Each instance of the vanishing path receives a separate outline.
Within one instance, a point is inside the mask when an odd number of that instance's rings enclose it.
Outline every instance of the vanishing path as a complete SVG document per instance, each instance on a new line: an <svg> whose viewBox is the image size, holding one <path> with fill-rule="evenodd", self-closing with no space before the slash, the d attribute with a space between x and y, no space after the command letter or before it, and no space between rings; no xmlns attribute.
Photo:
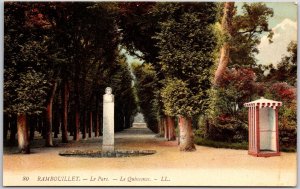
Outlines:
<svg viewBox="0 0 300 189"><path fill-rule="evenodd" d="M117 139L121 138L132 139L138 140L143 138L144 139L155 139L155 135L157 134L153 133L150 129L148 129L145 123L134 123L132 128L126 129L120 132L115 133L115 138Z"/></svg>
<svg viewBox="0 0 300 189"><path fill-rule="evenodd" d="M248 155L246 150L242 150L220 149L200 146L196 146L197 151L193 152L179 152L176 140L171 142L158 137L148 129L139 124L133 127L116 134L116 149L141 150L157 150L156 154L146 156L119 158L94 158L64 157L57 155L60 151L72 149L97 149L101 148L101 138L83 140L79 142L71 142L65 145L58 144L58 147L48 148L41 148L37 147L33 148L33 154L27 155L4 153L3 160L4 184L17 185L72 185L76 186L119 185L131 186L135 185L166 186L194 185L207 186L229 185L240 186L276 186L280 185L287 186L295 185L297 168L296 153L284 153L280 156L267 158L259 158ZM71 182L38 181L39 176L45 177L54 176L77 176L82 180ZM128 179L131 178L145 178L144 181L122 181L122 178ZM109 179L106 181L89 181L94 176ZM26 182L22 181L23 176L29 176L30 180ZM168 181L161 181L166 176Z"/></svg>

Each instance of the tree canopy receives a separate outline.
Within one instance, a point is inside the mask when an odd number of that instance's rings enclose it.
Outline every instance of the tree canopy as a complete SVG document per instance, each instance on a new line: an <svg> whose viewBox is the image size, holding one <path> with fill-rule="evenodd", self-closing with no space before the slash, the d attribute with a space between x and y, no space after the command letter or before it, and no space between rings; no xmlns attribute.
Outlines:
<svg viewBox="0 0 300 189"><path fill-rule="evenodd" d="M111 86L116 99L115 117L116 131L131 127L134 115L139 111L143 113L148 126L153 132L164 132L167 139L175 138L175 126L178 125L179 133L180 149L186 151L196 150L193 144L193 131L197 126L197 120L201 117L208 133L218 131L222 133L239 131L229 137L235 140L244 140L246 127L244 121L247 117L246 113L241 107L244 102L262 95L293 102L287 104L282 111L285 128L293 128L294 122L287 125L287 119L295 120L295 95L297 60L297 42L291 42L287 49L289 54L283 57L277 66L265 67L256 63L255 55L259 52L257 47L261 39L261 35L267 33L271 44L273 33L269 27L269 20L275 12L263 3L243 3L241 14L237 12L234 2L219 3L215 2L66 2L4 2L4 115L12 119L4 125L12 125L17 119L20 136L19 146L23 149L30 144L21 140L27 140L28 123L30 122L30 132L39 131L46 140L46 146L52 146L52 130L57 134L62 129L62 142L67 142L69 132L75 141L88 136L94 131L96 137L101 134L102 116L102 96L106 87ZM143 60L142 64L130 64L123 53L124 49L131 55ZM215 74L215 67L222 65L220 74ZM219 78L219 82L212 84L214 76ZM264 71L269 71L269 75L264 75Z"/></svg>
<svg viewBox="0 0 300 189"><path fill-rule="evenodd" d="M160 22L161 31L157 33L155 37L158 41L157 45L160 49L159 54L160 65L166 78L163 82L165 87L161 90L164 104L165 112L173 116L180 115L191 117L200 113L204 110L207 105L205 101L208 97L207 91L210 87L211 69L214 64L214 58L213 54L216 44L216 38L213 31L213 26L216 20L216 15L217 9L215 3L166 3L159 6L160 12L168 12L168 18L164 21Z"/></svg>

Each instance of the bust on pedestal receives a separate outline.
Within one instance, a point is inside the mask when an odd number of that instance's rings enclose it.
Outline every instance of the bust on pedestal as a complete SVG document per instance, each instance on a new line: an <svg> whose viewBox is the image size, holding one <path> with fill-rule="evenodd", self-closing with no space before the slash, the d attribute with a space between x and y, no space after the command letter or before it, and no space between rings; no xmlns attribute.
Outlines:
<svg viewBox="0 0 300 189"><path fill-rule="evenodd" d="M105 90L105 94L103 96L103 138L102 151L105 152L110 151L114 151L114 96L112 93L112 89L109 87L108 86Z"/></svg>

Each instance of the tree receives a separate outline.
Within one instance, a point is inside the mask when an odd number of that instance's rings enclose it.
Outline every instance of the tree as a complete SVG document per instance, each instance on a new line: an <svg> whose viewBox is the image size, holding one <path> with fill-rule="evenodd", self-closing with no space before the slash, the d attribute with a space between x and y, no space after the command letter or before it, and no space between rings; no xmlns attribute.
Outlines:
<svg viewBox="0 0 300 189"><path fill-rule="evenodd" d="M242 5L243 14L239 15L235 15L233 18L232 31L232 36L235 36L231 40L230 44L232 45L230 56L230 61L229 63L231 67L238 65L249 66L252 68L256 66L255 54L259 53L257 47L260 43L261 35L264 33L268 35L269 41L271 44L273 36L273 31L269 27L268 23L270 18L273 17L273 9L268 7L267 7L265 3L244 3L243 7Z"/></svg>
<svg viewBox="0 0 300 189"><path fill-rule="evenodd" d="M48 65L46 51L47 38L43 35L39 35L44 25L39 25L40 27L36 28L32 28L30 24L36 25L37 23L31 20L30 19L30 11L32 11L32 4L24 3L7 2L5 5L5 34L4 38L5 42L4 73L4 112L10 114L17 114L18 118L17 117L18 138L19 148L22 153L29 153L30 151L29 147L28 126L26 123L27 115L36 114L40 114L44 111L46 95L49 89L47 74L47 70L43 68Z"/></svg>
<svg viewBox="0 0 300 189"><path fill-rule="evenodd" d="M146 62L155 64L157 62L158 50L156 46L156 40L152 38L158 30L157 22L161 16L153 14L153 9L156 4L155 2L123 2L118 4L119 6L119 26L122 31L122 35L121 42L126 49L131 55L136 56L142 59ZM137 53L141 51L141 54Z"/></svg>
<svg viewBox="0 0 300 189"><path fill-rule="evenodd" d="M63 141L67 142L67 119L68 114L67 110L68 102L72 106L70 114L74 114L75 120L75 133L72 138L79 141L80 126L83 130L83 137L86 137L87 121L87 111L92 119L91 111L95 111L99 119L98 110L99 103L97 83L104 78L98 75L109 66L115 60L118 41L118 35L115 16L116 12L116 6L112 3L69 3L59 2L52 5L52 9L41 9L47 17L53 22L55 34L51 50L57 53L61 52L67 59L61 63L59 69L62 92L63 106L63 111L62 115L63 121ZM93 104L92 100L96 101L96 105L89 108L85 108ZM99 123L97 118L96 122Z"/></svg>
<svg viewBox="0 0 300 189"><path fill-rule="evenodd" d="M118 55L115 63L109 67L109 72L111 72L110 77L106 78L107 86L111 86L113 90L115 97L115 126L116 124L115 130L118 131L131 127L133 120L134 116L137 112L136 98L134 93L134 89L132 85L132 81L133 79L128 64L124 55Z"/></svg>
<svg viewBox="0 0 300 189"><path fill-rule="evenodd" d="M211 86L210 81L210 74L214 61L213 53L216 45L216 37L214 34L212 25L216 22L216 18L217 8L215 3L161 3L160 12L167 12L169 16L167 19L159 23L161 31L157 33L156 38L158 40L157 47L160 49L159 54L159 58L163 73L167 77L164 81L164 86L161 92L164 105L164 111L167 115L174 116L180 116L180 150L185 151L192 151L196 149L193 142L192 121L192 117L201 113L207 106L208 90Z"/></svg>
<svg viewBox="0 0 300 189"><path fill-rule="evenodd" d="M291 148L289 147L295 148L297 144L297 91L296 87L292 86L285 82L279 82L273 81L269 83L266 83L266 88L264 96L270 99L274 99L282 102L282 106L279 109L278 115L278 119L280 146L281 148L285 147L286 148Z"/></svg>
<svg viewBox="0 0 300 189"><path fill-rule="evenodd" d="M235 13L234 4L234 2L225 2L223 15L222 22L222 26L223 35L228 36L226 37L231 38L232 34L232 23L233 17ZM225 41L220 51L220 56L218 66L215 75L214 79L214 83L218 83L222 74L223 74L228 64L229 60L230 46L228 42L226 41Z"/></svg>
<svg viewBox="0 0 300 189"><path fill-rule="evenodd" d="M263 75L262 67L256 64L255 56L258 52L257 46L260 42L260 35L267 32L270 43L272 38L273 33L269 28L268 22L269 18L273 16L273 10L269 8L263 3L244 3L242 7L242 14L236 14L236 9L233 3L226 2L223 8L224 12L223 15L220 41L223 46L220 52L220 57L214 79L214 86L210 92L210 107L204 117L205 126L202 124L207 131L208 135L214 139L229 140L240 140L246 137L243 119L246 119L245 114L242 109L236 109L236 107L241 107L243 102L252 98L251 91L255 94L263 94L264 89L264 84L260 83L254 84L254 81L262 81ZM253 69L258 74L254 75ZM246 68L251 68L251 70L245 69Z"/></svg>
<svg viewBox="0 0 300 189"><path fill-rule="evenodd" d="M268 37L270 42L272 42L273 32L269 27L268 22L269 18L273 16L273 10L269 8L263 3L250 3L252 4L245 3L242 7L243 13L240 15L236 15L236 11L233 2L226 2L224 6L224 12L223 14L221 31L223 34L223 44L222 48L220 52L220 57L217 69L215 75L214 81L217 82L221 76L225 71L227 66L233 67L240 66L246 66L255 67L256 63L255 54L259 53L257 46L260 42L260 34L264 33L268 33Z"/></svg>
<svg viewBox="0 0 300 189"><path fill-rule="evenodd" d="M67 142L67 130L68 108L76 119L74 140L79 140L79 120L83 119L83 130L86 129L86 120L87 110L90 116L94 110L96 115L95 124L99 132L100 110L99 89L108 83L102 82L110 80L115 71L112 67L119 69L116 62L118 54L119 34L116 19L117 7L115 3L76 3L54 2L20 3L6 3L5 10L5 91L5 113L13 115L17 113L28 114L41 114L46 110L46 130L46 146L52 146L52 124L57 131L59 122L57 114L53 123L52 110L53 102L60 103L60 99L57 95L56 89L61 89L63 130L63 142ZM134 101L131 97L132 93L130 79L122 83L124 87L128 87L126 95L128 102L125 106L132 106L132 111L126 112L126 117L130 120L134 111ZM26 124L21 123L26 121L26 116L19 118L21 126L26 128ZM54 112L59 112L60 107L56 104ZM21 130L25 136L27 128ZM124 74L124 69L119 72ZM127 125L131 124L127 121Z"/></svg>
<svg viewBox="0 0 300 189"><path fill-rule="evenodd" d="M161 65L157 62L159 62L158 55L159 49L156 45L158 41L155 38L156 33L160 31L160 27L157 23L167 18L168 13L166 12L163 13L159 11L159 3L151 2L132 2L128 3L119 3L120 16L120 20L119 25L122 31L122 35L121 42L124 47L129 53L140 58L144 60L146 64L151 64L156 73L157 84L156 82L157 88L162 88L162 84L163 83L159 82L166 78L161 70ZM159 129L153 127L161 127L164 125L159 123L165 123L166 119L164 114L162 110L163 108L163 104L161 98L160 91L156 89L155 96L156 100L155 100L159 115L157 119L161 119L149 124L151 129L156 131ZM141 99L144 94L139 94ZM157 122L159 124L153 124Z"/></svg>
<svg viewBox="0 0 300 189"><path fill-rule="evenodd" d="M283 57L282 57L281 61L277 64L277 68L276 68L272 65L266 69L270 71L269 72L265 79L266 80L270 82L277 82L275 81L286 82L292 86L296 86L297 80L297 42L293 41L291 41L287 47L287 51L289 54Z"/></svg>
<svg viewBox="0 0 300 189"><path fill-rule="evenodd" d="M145 121L147 123L147 127L151 129L153 132L157 133L158 131L159 110L158 106L158 102L156 94L159 89L158 88L158 80L156 76L156 73L152 65L148 64L142 64L134 63L131 65L133 72L135 76L135 87L138 99L138 104L140 108L141 113L144 115Z"/></svg>
<svg viewBox="0 0 300 189"><path fill-rule="evenodd" d="M253 97L262 96L265 90L265 85L261 86L260 83L256 83L256 74L252 69L248 68L233 68L229 69L226 69L225 73L221 76L218 83L215 87L210 90L211 94L210 103L209 107L206 112L206 119L200 126L200 130L204 130L205 136L213 140L219 140L229 142L240 142L247 139L248 135L247 126L247 110L243 106L244 103L249 102L256 98Z"/></svg>

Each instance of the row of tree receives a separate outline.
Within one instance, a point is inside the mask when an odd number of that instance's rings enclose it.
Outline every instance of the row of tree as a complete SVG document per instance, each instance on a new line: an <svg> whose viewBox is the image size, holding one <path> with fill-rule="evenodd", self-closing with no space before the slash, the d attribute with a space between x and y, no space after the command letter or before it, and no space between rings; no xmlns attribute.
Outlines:
<svg viewBox="0 0 300 189"><path fill-rule="evenodd" d="M179 129L180 149L184 151L195 151L192 127L196 128L200 127L205 130L205 136L219 135L213 139L223 139L235 137L247 140L247 116L245 109L242 109L243 103L253 100L259 96L277 92L267 90L269 85L278 81L286 81L294 86L295 82L296 54L284 58L277 68L257 65L255 55L259 52L257 47L260 42L261 34L266 33L271 44L273 33L268 24L269 18L273 16L273 10L262 3L244 3L241 14L237 14L237 9L234 2L218 3L125 3L123 13L121 17L121 25L125 32L122 41L127 50L132 54L145 60L144 65L134 65L133 69L136 76L137 93L139 97L139 104L149 126L154 130L165 133L165 138L173 139L174 123L178 123ZM296 49L292 42L289 52L294 52ZM268 76L263 75L266 70L271 70ZM264 84L264 89L259 90L260 83ZM283 69L289 69L284 71L285 75L280 74ZM228 130L233 135L228 136ZM225 119L228 115L231 119ZM276 100L283 100L281 97Z"/></svg>
<svg viewBox="0 0 300 189"><path fill-rule="evenodd" d="M33 135L35 130L40 131L46 140L46 146L53 146L52 135L54 129L56 134L61 130L62 142L68 142L68 131L72 135L74 140L79 140L81 130L82 138L91 137L91 132L95 130L95 136L100 136L102 125L102 97L105 87L109 86L113 88L116 99L115 121L117 130L121 130L130 126L137 109L130 69L127 64L126 59L120 52L120 32L117 24L118 6L113 3L94 3L40 2L36 3L28 2L5 2L4 13L5 32L4 83L4 133L10 130L10 136L13 141L17 129L19 149L24 153L29 153L29 143L28 130Z"/></svg>
<svg viewBox="0 0 300 189"><path fill-rule="evenodd" d="M267 90L275 81L288 82L288 84L274 85L275 88L293 98L293 87L296 82L295 78L282 74L293 74L296 70L296 45L292 42L289 48L290 55L283 58L277 69L273 66L265 67L256 64L255 54L259 53L257 48L262 33L267 33L271 43L273 34L268 25L268 19L273 16L273 11L263 3L244 3L241 14L238 14L234 2L219 3L211 2L192 3L140 2L105 3L104 2L70 3L64 2L26 3L6 2L5 7L5 62L4 85L4 104L6 121L5 128L9 127L14 131L12 126L17 122L19 144L21 151L28 152L28 144L26 118L37 116L42 123L38 124L39 131L44 132L47 147L52 145L52 126L54 121L56 134L61 122L62 140L66 143L68 130L75 140L79 139L79 130L83 133L83 137L94 128L97 137L100 132L102 112L102 95L105 87L111 86L116 96L116 130L129 127L133 117L138 109L143 113L148 126L153 131L165 136L169 140L175 140L175 125L179 125L180 151L195 151L193 129L200 125L205 131L205 136L220 136L213 139L246 137L247 128L245 112L241 107L244 102L250 101L260 95L270 95L278 100L282 100L281 96L276 96L274 91ZM140 64L132 64L133 77L124 57L120 52L123 47L132 55L141 58L146 63ZM286 112L286 118L294 118L292 103ZM235 133L228 137L227 133ZM264 75L267 70L270 74Z"/></svg>

